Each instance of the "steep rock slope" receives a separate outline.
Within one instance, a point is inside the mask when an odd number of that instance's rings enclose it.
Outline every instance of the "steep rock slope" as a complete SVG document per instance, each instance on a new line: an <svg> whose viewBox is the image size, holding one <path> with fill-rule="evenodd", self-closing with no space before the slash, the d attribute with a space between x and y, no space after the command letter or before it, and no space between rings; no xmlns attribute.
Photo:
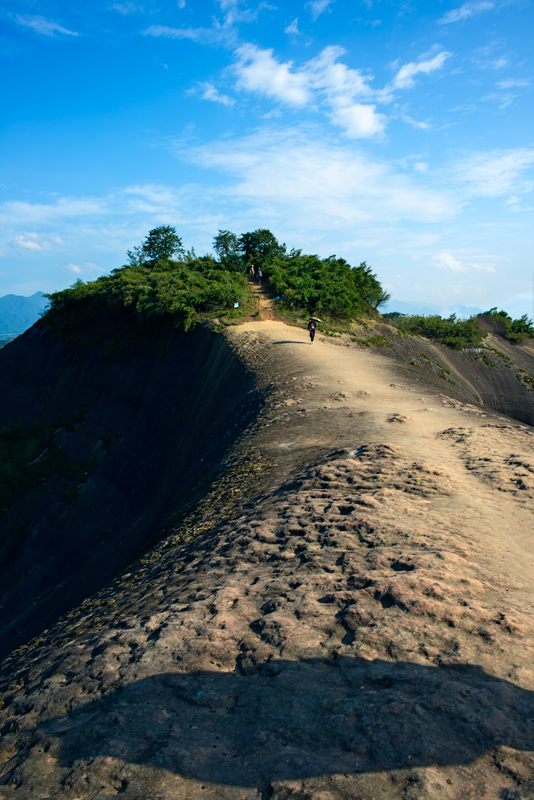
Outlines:
<svg viewBox="0 0 534 800"><path fill-rule="evenodd" d="M0 639L3 655L46 628L85 597L95 592L144 550L164 520L209 483L225 451L259 407L254 376L234 354L225 339L201 328L193 334L175 334L167 345L142 343L134 350L105 359L101 348L93 347L76 356L70 353L43 328L34 328L0 352L0 425L23 418L29 421L51 423L55 429L53 444L68 462L72 480L57 473L28 488L0 520L0 581L2 585Z"/></svg>

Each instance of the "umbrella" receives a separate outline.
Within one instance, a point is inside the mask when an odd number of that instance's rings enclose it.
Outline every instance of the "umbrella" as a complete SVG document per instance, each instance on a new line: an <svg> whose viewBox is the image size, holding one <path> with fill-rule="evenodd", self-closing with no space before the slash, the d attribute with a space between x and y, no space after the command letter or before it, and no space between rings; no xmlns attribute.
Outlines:
<svg viewBox="0 0 534 800"><path fill-rule="evenodd" d="M314 317L310 317L310 321L311 320L318 322L323 322L318 318Z"/></svg>

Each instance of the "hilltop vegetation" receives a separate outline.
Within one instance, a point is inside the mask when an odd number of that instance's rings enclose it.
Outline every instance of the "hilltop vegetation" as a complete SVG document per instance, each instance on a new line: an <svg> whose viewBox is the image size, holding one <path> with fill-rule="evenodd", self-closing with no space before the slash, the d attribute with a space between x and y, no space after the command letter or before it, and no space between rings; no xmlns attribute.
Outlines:
<svg viewBox="0 0 534 800"><path fill-rule="evenodd" d="M194 249L186 251L175 229L167 225L152 229L142 243L127 252L128 264L90 282L79 281L68 289L49 295L50 309L39 324L51 329L66 342L77 347L103 340L108 353L132 344L155 333L167 335L172 330L190 331L200 320L216 317L226 323L237 321L252 310L252 298L247 274L251 267L260 268L277 300L279 312L319 316L327 322L347 324L362 317L378 317L378 309L390 298L365 261L353 268L345 259L333 255L325 259L286 247L266 228L239 235L227 230L219 230L213 241L214 254L197 256ZM480 321L483 317L514 345L534 334L534 327L525 315L516 321L505 312L494 308L477 317L459 321L456 317L385 315L387 321L402 333L426 337L458 350L480 346L487 333Z"/></svg>
<svg viewBox="0 0 534 800"><path fill-rule="evenodd" d="M49 295L50 309L39 324L51 329L64 340L77 346L103 340L109 348L127 344L132 332L125 323L135 323L136 332L181 330L189 331L203 318L217 316L232 320L249 312L252 306L250 286L246 275L252 265L261 269L285 308L343 318L372 313L389 298L365 262L353 269L344 259L332 256L324 260L315 255L302 255L301 250L287 250L268 229L261 229L238 236L230 231L220 230L214 240L216 257L210 254L198 257L193 249L186 251L175 229L170 226L161 226L150 231L144 242L127 253L129 263L108 275L86 283L80 280L68 289Z"/></svg>
<svg viewBox="0 0 534 800"><path fill-rule="evenodd" d="M497 332L513 344L520 344L525 338L534 337L534 327L526 314L514 321L505 311L498 311L495 307L480 315L473 316L466 320L458 320L453 313L447 320L438 315L434 315L426 317L421 315L405 316L396 312L384 315L387 321L402 332L425 337L457 350L468 348L480 347L488 331L481 327L481 320L485 319L490 322L497 323Z"/></svg>

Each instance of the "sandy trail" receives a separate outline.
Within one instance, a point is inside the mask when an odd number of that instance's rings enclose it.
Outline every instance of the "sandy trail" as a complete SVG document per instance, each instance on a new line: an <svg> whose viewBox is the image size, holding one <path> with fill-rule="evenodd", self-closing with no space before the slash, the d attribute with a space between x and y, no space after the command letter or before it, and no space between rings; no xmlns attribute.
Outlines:
<svg viewBox="0 0 534 800"><path fill-rule="evenodd" d="M431 461L446 470L457 485L453 507L447 507L447 513L451 519L468 521L471 530L479 534L478 543L488 569L511 580L528 608L534 609L534 505L532 491L520 507L521 491L511 493L501 484L492 488L477 472L467 469L458 448L453 445L456 437L438 435L450 428L469 427L484 431L476 448L488 462L511 455L507 452L516 441L519 449L526 446L532 454L533 438L529 428L490 412L488 417L481 408L467 407L464 413L452 408L431 389L422 390L404 378L405 386L398 384L398 365L389 359L354 348L335 344L320 334L311 346L307 332L274 321L266 321L260 330L272 340L272 346L284 347L284 357L293 362L296 369L312 375L321 385L316 398L306 398L306 405L311 408L320 404L319 395L328 402L353 412L366 414L374 431L373 441L385 441L398 444L416 460ZM499 442L499 430L487 429L487 424L507 426L508 437ZM505 477L510 482L514 477L513 467ZM249 324L239 331L254 330ZM529 471L532 480L532 455Z"/></svg>
<svg viewBox="0 0 534 800"><path fill-rule="evenodd" d="M179 529L127 574L48 633L39 646L5 664L9 676L0 717L0 799L124 800L471 800L530 800L534 795L533 433L530 428L452 399L417 379L401 363L319 336L311 346L306 332L268 319L231 328L226 336L268 390L268 401L240 445L248 488L241 493L234 487L225 512L215 495L195 524L200 535L186 545Z"/></svg>

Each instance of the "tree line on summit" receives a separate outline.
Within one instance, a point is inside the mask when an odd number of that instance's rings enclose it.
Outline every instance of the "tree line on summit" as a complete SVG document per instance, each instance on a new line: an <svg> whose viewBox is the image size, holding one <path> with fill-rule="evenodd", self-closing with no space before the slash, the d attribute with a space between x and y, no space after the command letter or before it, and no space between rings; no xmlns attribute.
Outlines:
<svg viewBox="0 0 534 800"><path fill-rule="evenodd" d="M48 295L50 307L39 324L52 330L66 341L77 346L103 340L108 348L116 347L118 338L123 342L155 330L165 333L172 330L190 331L202 319L215 317L227 322L236 321L252 310L252 298L247 273L251 266L260 267L281 313L297 313L303 316L314 315L344 323L367 317L379 317L378 310L390 297L365 261L353 267L345 259L334 255L324 258L293 248L289 251L268 229L259 229L238 235L228 230L219 230L213 241L214 254L197 255L193 248L186 250L175 228L167 224L151 229L143 242L127 252L128 263L97 279L86 283L80 280L68 289ZM399 335L407 333L425 336L457 349L478 346L486 334L475 317L458 321L453 314L450 318L385 314L387 321L399 329ZM484 315L502 323L503 335L515 344L534 334L534 328L526 316L514 321L503 311L492 309Z"/></svg>
<svg viewBox="0 0 534 800"><path fill-rule="evenodd" d="M390 298L365 262L353 268L344 258L301 254L302 250L288 249L268 229L260 229L239 235L220 229L213 242L215 254L197 255L193 248L187 251L174 227L166 225L151 230L142 243L127 252L128 263L95 280L86 283L80 280L68 289L48 295L51 307L39 324L52 329L62 338L79 344L104 338L129 318L144 326L190 331L202 318L221 316L227 319L237 319L252 310L252 301L247 272L252 264L261 268L282 309L338 319L348 319L376 314L378 307Z"/></svg>

